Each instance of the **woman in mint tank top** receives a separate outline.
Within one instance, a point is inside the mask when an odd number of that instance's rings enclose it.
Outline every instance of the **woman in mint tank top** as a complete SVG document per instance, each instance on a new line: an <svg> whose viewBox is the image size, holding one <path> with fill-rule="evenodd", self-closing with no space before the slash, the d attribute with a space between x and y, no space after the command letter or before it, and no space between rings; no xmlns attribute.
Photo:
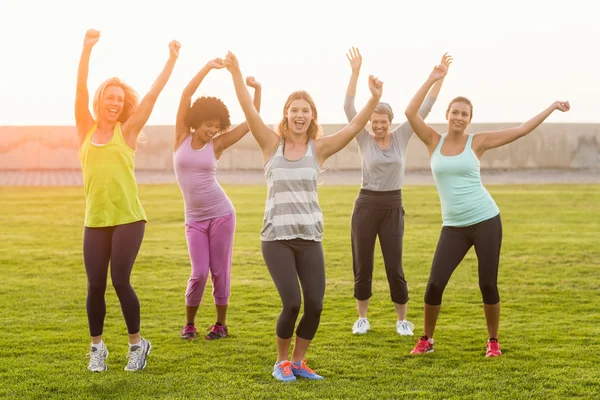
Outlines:
<svg viewBox="0 0 600 400"><path fill-rule="evenodd" d="M354 293L358 316L352 328L353 334L365 334L371 329L367 316L369 302L372 295L372 283L375 241L378 237L382 253L392 301L397 315L395 329L398 334L404 336L412 336L414 325L406 320L408 300L408 288L403 269L404 212L401 189L403 184L407 145L414 132L407 121L390 131L394 114L389 104L380 102L370 118L371 133L364 128L355 138L361 160L362 177L361 182L361 189L356 199L351 219L352 262L354 277ZM347 55L352 71L345 98L344 109L349 122L357 114L354 104L357 83L362 63L362 57L358 49L352 48ZM419 112L422 117L426 118L436 100L444 80L439 80L428 93L426 99Z"/></svg>
<svg viewBox="0 0 600 400"><path fill-rule="evenodd" d="M272 374L278 381L289 382L301 378L319 380L324 378L308 367L305 358L307 350L318 329L322 310L325 287L325 268L322 244L323 228L323 217L318 198L318 179L324 163L328 158L343 148L364 128L378 103L382 93L382 82L373 76L369 76L369 88L372 96L365 107L357 114L347 126L333 135L322 137L315 104L310 95L304 91L293 92L288 98L283 108L283 117L276 131L265 125L253 104L246 86L236 57L230 52L225 59L225 66L231 72L237 96L253 135L262 150L268 190L261 236L261 248L264 259L282 301L282 309L277 322L276 333L277 357ZM296 336L290 361L289 351L295 327ZM296 327L296 323L301 307L301 300L304 301L303 315Z"/></svg>
<svg viewBox="0 0 600 400"><path fill-rule="evenodd" d="M223 60L218 58L208 62L189 83L182 94L176 119L173 161L177 180L183 195L185 210L185 233L191 265L191 273L185 294L186 314L186 324L183 328L180 335L182 339L195 339L198 335L195 325L196 315L203 296L209 272L213 286L213 295L217 316L216 320L205 337L208 340L224 338L228 336L226 316L230 292L230 278L235 226L235 210L230 200L216 180L216 172L218 160L224 151L237 142L249 131L248 124L244 122L229 131L230 121L229 111L222 101L214 97L201 97L192 102L192 97L208 73L213 69L220 69L224 67ZM245 83L255 89L254 102L256 109L260 110L261 85L249 76Z"/></svg>
<svg viewBox="0 0 600 400"><path fill-rule="evenodd" d="M138 136L150 116L157 99L170 77L179 53L180 44L176 41L170 42L168 61L146 96L139 103L137 92L118 78L111 78L103 82L97 90L93 100L94 117L89 110L89 95L87 85L89 64L92 48L99 41L100 31L88 30L85 36L78 71L75 104L75 119L86 201L83 246L83 255L88 284L86 305L90 334L92 338L88 369L98 373L107 370L105 361L108 356L108 350L102 339L106 311L105 294L110 263L111 280L119 299L129 335L129 350L126 371L136 371L144 368L152 344L140 336L140 306L138 298L130 282L131 272L144 236L146 216L138 197L138 191L134 173L134 162Z"/></svg>
<svg viewBox="0 0 600 400"><path fill-rule="evenodd" d="M498 207L481 182L479 160L486 151L512 142L530 133L556 110L567 112L570 108L569 102L557 101L528 121L516 127L495 131L468 134L467 129L473 117L473 106L466 97L457 97L450 102L446 112L448 125L446 134L441 135L423 121L418 111L427 93L434 84L445 77L452 61L452 57L446 57L441 64L435 67L427 80L414 96L405 113L416 134L427 147L431 161L431 167L441 202L443 226L433 260L425 295L424 318L424 334L410 354L421 354L433 351L433 335L442 300L443 292L452 274L471 247L475 247L478 260L479 285L482 296L488 334L486 357L501 356L501 350L498 341L500 302L497 285L498 268L502 238L502 226Z"/></svg>

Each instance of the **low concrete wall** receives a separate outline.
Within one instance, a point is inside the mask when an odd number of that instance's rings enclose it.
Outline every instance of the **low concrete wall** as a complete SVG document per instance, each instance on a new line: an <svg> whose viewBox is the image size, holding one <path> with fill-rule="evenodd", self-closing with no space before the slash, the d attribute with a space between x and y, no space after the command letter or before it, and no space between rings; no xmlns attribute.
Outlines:
<svg viewBox="0 0 600 400"><path fill-rule="evenodd" d="M492 150L483 157L481 164L483 169L559 168L564 169L600 169L600 124L548 124L543 125L526 137L501 148ZM21 127L0 127L0 170L52 170L79 169L75 128L67 126ZM136 168L142 170L152 170L167 171L172 170L173 126L147 126L144 130L145 138L136 155ZM262 157L258 147L252 136L248 134L238 143L224 153L219 162L219 168L229 170L253 170L262 168ZM360 169L360 160L355 141L327 161L327 168L334 170ZM406 170L429 169L429 160L425 146L414 135L409 144ZM470 132L494 130L517 125L517 124L471 124ZM334 133L344 125L323 125L325 135ZM446 124L431 124L439 133L445 130Z"/></svg>

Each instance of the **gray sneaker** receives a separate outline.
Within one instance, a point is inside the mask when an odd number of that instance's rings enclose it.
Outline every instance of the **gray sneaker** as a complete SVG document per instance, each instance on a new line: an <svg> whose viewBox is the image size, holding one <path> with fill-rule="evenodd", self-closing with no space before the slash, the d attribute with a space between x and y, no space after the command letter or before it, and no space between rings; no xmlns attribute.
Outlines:
<svg viewBox="0 0 600 400"><path fill-rule="evenodd" d="M105 345L103 349L99 349L95 347L91 346L90 352L88 356L90 360L88 367L89 370L93 372L102 372L107 369L105 361L108 357L109 353Z"/></svg>
<svg viewBox="0 0 600 400"><path fill-rule="evenodd" d="M147 340L141 337L141 345L132 346L129 351L128 356L129 360L127 366L125 367L125 371L136 371L144 369L146 366L146 360L151 350L151 343Z"/></svg>

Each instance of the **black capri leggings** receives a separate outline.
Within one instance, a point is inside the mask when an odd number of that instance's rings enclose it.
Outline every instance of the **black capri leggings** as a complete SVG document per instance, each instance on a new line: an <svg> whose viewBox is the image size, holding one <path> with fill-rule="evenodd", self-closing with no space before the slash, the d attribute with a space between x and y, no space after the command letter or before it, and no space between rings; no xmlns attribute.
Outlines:
<svg viewBox="0 0 600 400"><path fill-rule="evenodd" d="M479 285L482 295L484 304L497 304L500 300L497 285L498 268L502 238L502 226L500 214L492 218L473 225L462 227L455 227L443 226L434 257L431 271L425 294L425 304L434 306L441 305L443 292L452 274L472 246L474 245L478 260Z"/></svg>
<svg viewBox="0 0 600 400"><path fill-rule="evenodd" d="M403 254L404 214L401 191L373 191L362 189L356 199L351 221L351 235L354 281L354 297L358 300L368 300L372 295L372 279L374 264L374 255L375 243L378 235L384 261L387 278L390 289L391 300L398 304L406 304L409 300L407 284L404 275L402 258Z"/></svg>
<svg viewBox="0 0 600 400"><path fill-rule="evenodd" d="M109 263L110 262L111 277L112 283L118 297L129 334L134 334L140 332L140 306L138 298L130 282L131 272L143 239L146 221L138 221L133 223L101 228L84 227L83 253L88 283L88 291L86 305L91 336L102 336L106 310L105 295Z"/></svg>
<svg viewBox="0 0 600 400"><path fill-rule="evenodd" d="M282 310L279 316L276 329L277 336L283 339L288 339L292 337L296 321L300 310L301 302L300 283L304 300L304 312L296 330L296 336L306 340L313 340L319 325L325 289L325 277L324 256L321 242L298 239L290 240L262 241L262 254L282 301Z"/></svg>

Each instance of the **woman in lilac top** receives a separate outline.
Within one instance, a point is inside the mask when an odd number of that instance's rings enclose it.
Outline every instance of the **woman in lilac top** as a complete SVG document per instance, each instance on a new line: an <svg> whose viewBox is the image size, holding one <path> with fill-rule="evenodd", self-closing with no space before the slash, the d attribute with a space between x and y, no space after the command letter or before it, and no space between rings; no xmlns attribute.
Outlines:
<svg viewBox="0 0 600 400"><path fill-rule="evenodd" d="M229 198L216 180L216 172L218 161L224 150L237 142L250 130L245 122L228 131L230 124L229 111L222 101L214 97L201 97L192 102L192 97L207 74L213 69L220 69L224 67L223 61L218 58L208 62L189 83L182 93L177 115L173 160L177 180L183 195L185 210L186 239L192 268L186 291L186 324L181 332L182 339L192 339L198 336L195 324L195 318L202 298L209 273L213 284L213 294L217 317L216 322L205 337L209 340L227 337L226 315L230 291L230 275L235 227L235 210ZM261 85L249 76L245 83L255 89L254 104L258 111L260 107Z"/></svg>

